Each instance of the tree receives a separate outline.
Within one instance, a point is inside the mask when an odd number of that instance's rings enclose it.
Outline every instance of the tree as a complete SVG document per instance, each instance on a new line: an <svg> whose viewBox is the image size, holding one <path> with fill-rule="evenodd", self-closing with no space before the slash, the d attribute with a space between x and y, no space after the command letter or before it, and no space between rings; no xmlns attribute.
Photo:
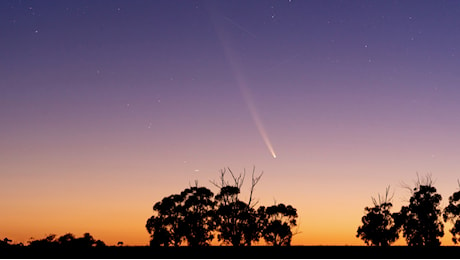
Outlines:
<svg viewBox="0 0 460 260"><path fill-rule="evenodd" d="M98 248L102 247L106 247L105 241L104 243L102 240L96 240L94 244L94 246Z"/></svg>
<svg viewBox="0 0 460 260"><path fill-rule="evenodd" d="M147 222L146 227L152 238L151 243L152 246L179 246L186 240L189 246L203 246L208 245L213 238L212 232L214 229L214 207L215 203L213 200L214 194L208 189L204 187L200 187L197 186L186 189L179 194L173 195L166 197L160 202L156 203L153 208L154 214Z"/></svg>
<svg viewBox="0 0 460 260"><path fill-rule="evenodd" d="M385 197L379 196L378 203L375 198L371 198L375 207L365 207L366 215L361 218L362 226L358 227L357 233L356 237L361 238L367 245L378 246L388 246L395 242L399 237L399 233L400 227L395 223L394 214L390 213L392 207L391 198L388 197L389 193L389 186L386 190Z"/></svg>
<svg viewBox="0 0 460 260"><path fill-rule="evenodd" d="M71 233L66 233L57 239L58 242L61 246L70 247L74 246L75 240L75 236Z"/></svg>
<svg viewBox="0 0 460 260"><path fill-rule="evenodd" d="M38 248L55 248L59 246L59 241L55 240L56 236L55 234L51 234L46 237L46 238L34 240L30 240L29 243L29 247Z"/></svg>
<svg viewBox="0 0 460 260"><path fill-rule="evenodd" d="M183 226L183 232L189 246L207 246L214 237L212 233L214 229L214 211L215 203L213 199L214 195L210 190L204 187L199 187L196 183L196 186L185 190L181 193L184 201L182 209L184 217Z"/></svg>
<svg viewBox="0 0 460 260"><path fill-rule="evenodd" d="M282 203L265 208L260 206L259 210L259 215L265 216L263 222L263 226L265 227L262 232L262 236L267 243L276 246L290 246L293 234L291 229L297 225L296 220L298 216L297 214L297 210L290 205L286 205Z"/></svg>
<svg viewBox="0 0 460 260"><path fill-rule="evenodd" d="M234 246L251 246L252 242L257 242L261 236L260 221L254 206L258 203L253 201L253 192L263 173L255 177L255 166L253 169L251 187L248 202L246 203L240 200L239 197L245 176L245 172L237 176L232 172L230 168L220 170L220 184L213 182L214 185L220 188L220 192L215 197L217 204L217 208L215 218L218 234L217 238L225 244L230 244ZM225 178L227 171L230 173L233 183L226 181Z"/></svg>
<svg viewBox="0 0 460 260"><path fill-rule="evenodd" d="M96 245L96 241L90 233L84 233L82 237L76 238L74 243L75 247L82 248L90 248Z"/></svg>
<svg viewBox="0 0 460 260"><path fill-rule="evenodd" d="M449 220L453 223L453 227L449 230L453 237L452 236L452 241L456 244L459 242L460 238L460 190L458 191L453 193L449 198L449 202L448 206L444 209L443 216L443 218L445 222ZM459 185L460 187L460 182Z"/></svg>
<svg viewBox="0 0 460 260"><path fill-rule="evenodd" d="M77 248L81 249L90 248L92 247L106 245L100 240L96 241L90 233L84 233L82 237L80 237L76 238L72 233L67 233L57 239L57 243L58 242L60 247L71 248Z"/></svg>
<svg viewBox="0 0 460 260"><path fill-rule="evenodd" d="M442 199L441 195L437 193L436 189L432 184L431 178L428 176L425 182L422 184L420 180L416 182L416 186L412 191L412 195L408 206L403 206L397 216L396 222L402 225L403 234L409 246L440 246L440 242L439 238L444 235L443 228L444 226L440 219L441 215L440 202Z"/></svg>
<svg viewBox="0 0 460 260"><path fill-rule="evenodd" d="M181 232L181 227L183 220L181 205L182 201L182 196L175 194L164 198L153 206L154 214L152 217L147 220L146 227L152 238L150 244L153 246L172 246L179 247L183 241L183 235Z"/></svg>
<svg viewBox="0 0 460 260"><path fill-rule="evenodd" d="M255 176L255 168L253 168L249 198L246 203L240 199L241 188L244 182L245 174L236 175L229 168L221 170L220 183L211 182L219 188L219 193L215 195L208 189L204 187L199 187L197 183L192 187L183 190L180 194L176 194L165 197L160 201L154 204L153 209L154 213L147 221L145 226L151 237L150 246L180 246L185 242L190 246L208 246L217 232L217 240L223 244L229 244L235 246L251 246L253 242L257 242L263 237L274 245L281 246L290 245L293 234L291 230L296 224L297 213L296 209L289 205L280 204L267 208L259 207L256 211L255 207L258 202L253 200L254 190L262 175ZM229 172L233 181L227 181L225 177Z"/></svg>
<svg viewBox="0 0 460 260"><path fill-rule="evenodd" d="M71 233L67 233L57 238L55 234L52 234L43 239L29 241L29 247L50 248L62 248L69 249L73 248L80 249L85 249L95 247L105 246L104 242L100 240L95 240L90 233L84 233L82 237L77 238Z"/></svg>

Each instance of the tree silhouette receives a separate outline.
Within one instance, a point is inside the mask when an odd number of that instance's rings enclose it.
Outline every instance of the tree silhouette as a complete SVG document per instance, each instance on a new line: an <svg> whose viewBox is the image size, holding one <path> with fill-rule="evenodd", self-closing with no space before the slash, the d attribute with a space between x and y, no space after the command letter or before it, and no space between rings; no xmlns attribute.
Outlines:
<svg viewBox="0 0 460 260"><path fill-rule="evenodd" d="M214 229L213 219L215 202L212 200L214 195L210 190L204 187L195 186L187 189L178 194L163 198L161 202L156 203L153 208L154 214L147 222L146 227L152 238L151 243L152 246L179 246L186 240L189 246L203 246L208 245L213 238L212 232Z"/></svg>
<svg viewBox="0 0 460 260"><path fill-rule="evenodd" d="M214 229L214 211L215 203L213 199L214 194L208 189L204 187L199 187L197 185L183 191L181 195L183 197L184 203L182 208L184 217L183 220L183 232L185 237L188 242L189 246L207 246L214 237L212 233Z"/></svg>
<svg viewBox="0 0 460 260"><path fill-rule="evenodd" d="M0 248L3 248L11 246L12 244L11 245L12 240L11 240L6 237L2 240L0 240Z"/></svg>
<svg viewBox="0 0 460 260"><path fill-rule="evenodd" d="M162 199L162 201L156 203L153 208L154 214L147 222L146 227L152 238L151 243L152 246L173 246L177 247L181 245L183 238L181 227L183 219L181 206L182 198L180 195L174 194L176 195L171 195Z"/></svg>
<svg viewBox="0 0 460 260"><path fill-rule="evenodd" d="M95 241L94 246L98 248L102 247L106 247L105 241L104 243L103 241L98 239L98 240Z"/></svg>
<svg viewBox="0 0 460 260"><path fill-rule="evenodd" d="M278 246L285 246L290 245L293 234L291 230L296 224L297 213L296 209L289 205L279 204L268 208L262 207L255 209L257 202L253 200L254 189L263 174L255 176L255 168L253 169L252 178L248 202L240 200L240 192L244 181L245 173L236 175L228 168L220 171L220 183L211 182L220 189L216 196L208 189L204 187L198 187L197 183L192 187L186 189L179 194L169 195L153 205L154 214L147 220L145 227L151 236L150 246L172 246L176 247L180 246L185 242L191 247L208 246L217 233L217 240L223 244L235 246L251 246L253 242L258 242L262 237L270 244ZM230 173L232 181L226 181L226 173Z"/></svg>
<svg viewBox="0 0 460 260"><path fill-rule="evenodd" d="M229 243L235 246L240 246L242 242L243 238L243 226L245 221L242 214L246 211L247 205L243 202L238 200L238 194L240 193L240 189L238 187L228 186L223 186L219 194L217 194L215 198L218 204L216 215L216 221L217 231L219 232L218 237L218 241L224 241L224 243Z"/></svg>
<svg viewBox="0 0 460 260"><path fill-rule="evenodd" d="M297 210L290 205L285 205L281 203L280 204L271 206L266 208L262 207L259 208L259 215L265 216L263 222L264 228L262 232L263 237L266 242L274 246L290 246L293 234L291 229L297 225L296 220L298 216L297 214Z"/></svg>
<svg viewBox="0 0 460 260"><path fill-rule="evenodd" d="M449 198L449 202L448 206L444 209L443 215L444 221L448 221L449 220L453 223L453 227L449 230L453 237L452 236L452 240L456 245L459 241L460 237L460 191L457 191L452 194Z"/></svg>
<svg viewBox="0 0 460 260"><path fill-rule="evenodd" d="M440 240L438 239L444 235L443 228L444 226L440 219L441 215L441 210L439 207L442 196L436 192L436 188L432 184L431 178L427 177L426 182L422 184L419 180L414 189L413 187L412 195L408 206L403 206L397 215L396 222L402 225L403 234L409 246L440 246Z"/></svg>
<svg viewBox="0 0 460 260"><path fill-rule="evenodd" d="M75 236L71 233L67 233L58 238L58 240L59 244L66 247L70 247L74 246Z"/></svg>
<svg viewBox="0 0 460 260"><path fill-rule="evenodd" d="M251 246L252 242L257 242L261 236L259 218L256 211L254 210L253 193L254 189L263 174L255 177L255 168L253 168L252 179L248 204L239 199L239 195L245 178L245 172L236 176L229 168L221 170L220 184L214 183L214 185L220 188L220 192L215 197L217 204L216 218L215 218L218 234L217 238L225 244L230 244L234 246ZM233 181L232 184L225 180L225 176L228 170Z"/></svg>
<svg viewBox="0 0 460 260"><path fill-rule="evenodd" d="M372 198L374 206L372 207L365 207L366 215L361 218L362 226L358 227L357 233L356 237L361 238L367 245L378 246L389 246L399 238L399 234L400 226L396 225L394 217L396 213L389 213L392 207L391 198L388 197L389 193L389 186L386 190L385 197L380 196L378 201L374 198Z"/></svg>
<svg viewBox="0 0 460 260"><path fill-rule="evenodd" d="M98 247L105 246L105 244L103 241L99 240L96 241L90 234L91 233L86 233L81 237L76 238L72 233L67 233L57 238L55 234L52 234L43 239L33 240L29 241L29 247L46 248L63 248L68 249L72 248L81 249L85 249L94 247Z"/></svg>
<svg viewBox="0 0 460 260"><path fill-rule="evenodd" d="M46 237L42 239L32 240L29 241L29 247L34 248L47 248L47 249L51 248L55 248L59 246L59 241L55 240L56 236L55 234L51 234Z"/></svg>
<svg viewBox="0 0 460 260"><path fill-rule="evenodd" d="M85 233L84 232L83 237L76 238L74 243L75 247L82 248L88 248L92 247L96 245L96 241L90 233Z"/></svg>

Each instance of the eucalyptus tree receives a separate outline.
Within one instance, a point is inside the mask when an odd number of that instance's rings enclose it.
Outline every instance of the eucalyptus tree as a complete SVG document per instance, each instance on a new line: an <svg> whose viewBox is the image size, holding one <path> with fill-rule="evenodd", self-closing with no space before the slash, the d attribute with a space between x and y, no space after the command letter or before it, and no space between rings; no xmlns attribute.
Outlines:
<svg viewBox="0 0 460 260"><path fill-rule="evenodd" d="M147 220L146 227L151 236L151 240L150 244L153 246L173 246L177 247L181 245L184 239L182 225L184 218L182 212L182 203L183 199L181 195L177 194L173 194L164 198L160 201L154 204L153 208L154 214Z"/></svg>
<svg viewBox="0 0 460 260"><path fill-rule="evenodd" d="M183 217L183 231L185 238L190 246L208 246L214 237L213 233L215 224L214 223L215 202L213 198L214 194L208 189L204 187L200 187L196 186L184 190L181 194L183 201L182 211Z"/></svg>
<svg viewBox="0 0 460 260"><path fill-rule="evenodd" d="M220 170L220 183L212 182L221 190L215 197L217 205L215 218L218 241L235 246L251 246L253 242L259 241L261 234L261 226L260 217L254 207L258 203L253 201L253 192L262 175L255 176L255 168L253 168L250 192L248 202L242 201L239 196L241 192L241 188L244 182L245 172L243 174L235 175L230 168ZM227 181L225 177L227 173L227 169L231 176L232 182Z"/></svg>
<svg viewBox="0 0 460 260"><path fill-rule="evenodd" d="M447 221L451 221L453 225L451 229L449 230L452 235L452 241L456 244L459 242L460 238L460 190L458 191L453 193L449 198L449 202L448 206L444 209L443 214L443 218L445 222Z"/></svg>
<svg viewBox="0 0 460 260"><path fill-rule="evenodd" d="M263 220L263 224L264 228L262 231L262 235L265 241L269 244L275 246L290 246L292 240L293 234L292 230L297 224L297 210L290 205L286 205L282 203L265 208L266 207L259 207L259 215L264 216Z"/></svg>
<svg viewBox="0 0 460 260"><path fill-rule="evenodd" d="M403 206L397 216L396 220L402 227L403 235L406 239L408 246L440 246L440 239L444 234L443 228L444 228L441 217L442 211L440 207L440 204L442 197L437 191L432 182L429 175L423 184L420 180L416 183L416 187L412 189L412 194L408 206Z"/></svg>
<svg viewBox="0 0 460 260"><path fill-rule="evenodd" d="M391 213L390 211L392 207L391 198L389 195L389 186L386 190L384 198L379 195L378 201L372 197L373 207L365 207L365 215L361 218L362 224L358 228L356 237L360 238L369 246L389 246L396 241L399 237L400 226L395 223L395 218L397 213Z"/></svg>
<svg viewBox="0 0 460 260"><path fill-rule="evenodd" d="M214 209L215 203L213 199L214 195L209 189L197 185L186 189L179 194L171 195L162 199L161 201L156 203L153 208L154 215L147 220L146 227L147 231L151 234L151 246L173 246L177 247L187 242L189 246L206 246L213 239L214 221Z"/></svg>

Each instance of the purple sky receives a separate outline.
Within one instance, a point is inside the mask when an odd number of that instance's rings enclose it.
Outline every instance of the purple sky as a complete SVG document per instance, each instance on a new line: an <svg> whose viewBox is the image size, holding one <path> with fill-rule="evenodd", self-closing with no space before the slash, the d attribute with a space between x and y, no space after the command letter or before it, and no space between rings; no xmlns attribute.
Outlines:
<svg viewBox="0 0 460 260"><path fill-rule="evenodd" d="M458 190L460 142L460 70L460 1L280 1L135 1L49 1L5 0L0 2L0 193L2 197L0 223L0 235L22 241L32 236L41 237L48 233L89 232L99 239L128 244L148 244L148 234L144 227L153 204L168 195L179 192L196 180L211 188L209 180L218 178L220 168L230 167L236 172L255 167L264 174L257 191L261 202L267 206L277 200L298 207L302 233L292 241L298 244L363 244L355 235L365 206L389 185L395 190L395 211L409 199L400 183L412 184L417 174L431 173L445 204L449 195ZM339 205L342 216L332 209L331 205ZM451 237L446 228L445 243L449 243ZM34 226L32 216L41 219ZM269 146L278 157L273 159ZM127 225L126 213L131 219Z"/></svg>

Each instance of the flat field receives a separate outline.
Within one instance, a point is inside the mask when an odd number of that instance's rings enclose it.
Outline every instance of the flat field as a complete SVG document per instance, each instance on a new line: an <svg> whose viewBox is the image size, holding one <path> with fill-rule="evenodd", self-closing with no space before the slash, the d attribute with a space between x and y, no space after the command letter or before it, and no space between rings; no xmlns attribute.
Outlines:
<svg viewBox="0 0 460 260"><path fill-rule="evenodd" d="M41 249L24 247L20 248L16 248L0 249L0 258L19 259L30 258L41 259L45 258L50 259L145 259L248 259L329 259L333 258L338 259L400 259L404 258L409 259L456 259L460 258L460 247L450 246L443 246L435 248L419 247L394 246L385 248L361 246L306 246L274 247L258 246L237 248L224 246L217 246L198 248L183 247L177 248L155 248L139 246L125 246L119 247L92 248L88 250L74 249Z"/></svg>

